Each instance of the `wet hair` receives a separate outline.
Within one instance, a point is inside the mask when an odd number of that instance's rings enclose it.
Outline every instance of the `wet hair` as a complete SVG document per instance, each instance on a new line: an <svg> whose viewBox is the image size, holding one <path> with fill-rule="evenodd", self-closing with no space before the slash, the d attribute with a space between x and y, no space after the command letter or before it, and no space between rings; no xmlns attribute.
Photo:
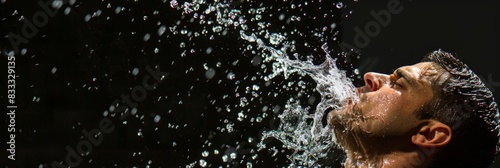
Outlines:
<svg viewBox="0 0 500 168"><path fill-rule="evenodd" d="M438 149L432 158L430 167L488 167L493 161L499 150L499 112L492 93L481 80L469 67L449 53L441 50L437 50L426 55L420 62L433 62L441 66L449 76L445 79L443 83L437 84L433 87L434 93L432 100L425 104L417 113L418 119L435 119L449 126L452 131L452 137L450 142L446 145Z"/></svg>

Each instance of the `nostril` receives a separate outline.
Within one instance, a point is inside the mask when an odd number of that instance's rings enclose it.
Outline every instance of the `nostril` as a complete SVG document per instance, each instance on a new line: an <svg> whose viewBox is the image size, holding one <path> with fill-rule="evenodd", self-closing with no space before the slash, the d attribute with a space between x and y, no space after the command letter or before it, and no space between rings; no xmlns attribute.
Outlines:
<svg viewBox="0 0 500 168"><path fill-rule="evenodd" d="M371 91L376 91L378 86L377 85L373 80L369 79L367 81L367 85L368 85Z"/></svg>
<svg viewBox="0 0 500 168"><path fill-rule="evenodd" d="M365 86L370 88L366 88L371 90L369 91L377 91L379 86L378 87L380 81L378 81L379 79L378 74L374 73L366 73L364 76Z"/></svg>
<svg viewBox="0 0 500 168"><path fill-rule="evenodd" d="M365 82L369 85L367 86L371 88L370 89L371 91L375 91L375 89L376 89L372 80L368 80Z"/></svg>
<svg viewBox="0 0 500 168"><path fill-rule="evenodd" d="M373 83L371 79L370 81L368 78L367 83L367 84L372 91L374 91Z"/></svg>

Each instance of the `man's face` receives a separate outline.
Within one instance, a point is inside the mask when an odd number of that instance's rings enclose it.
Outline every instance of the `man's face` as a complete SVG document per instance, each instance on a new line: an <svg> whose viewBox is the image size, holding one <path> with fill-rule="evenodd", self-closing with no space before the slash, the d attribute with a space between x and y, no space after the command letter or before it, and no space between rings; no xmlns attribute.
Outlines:
<svg viewBox="0 0 500 168"><path fill-rule="evenodd" d="M360 101L329 113L329 123L334 127L338 137L342 135L337 134L353 133L357 135L362 135L366 137L395 137L404 135L410 132L418 126L421 122L416 116L415 111L422 107L426 102L430 101L433 95L432 88L432 84L442 73L438 65L430 62L424 62L409 66L404 66L395 70L393 74L366 73L364 76L365 86L359 87L358 89Z"/></svg>

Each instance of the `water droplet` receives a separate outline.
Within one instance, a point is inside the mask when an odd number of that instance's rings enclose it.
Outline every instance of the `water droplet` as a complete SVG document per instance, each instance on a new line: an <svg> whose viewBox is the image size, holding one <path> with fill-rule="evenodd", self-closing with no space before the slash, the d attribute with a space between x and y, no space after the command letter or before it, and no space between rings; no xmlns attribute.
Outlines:
<svg viewBox="0 0 500 168"><path fill-rule="evenodd" d="M131 114L131 115L135 115L137 113L138 109L134 107L133 109L132 107Z"/></svg>
<svg viewBox="0 0 500 168"><path fill-rule="evenodd" d="M70 7L66 7L64 11L64 14L67 15L71 12L71 8Z"/></svg>
<svg viewBox="0 0 500 168"><path fill-rule="evenodd" d="M146 33L143 38L144 41L148 41L150 39L151 35L148 33Z"/></svg>
<svg viewBox="0 0 500 168"><path fill-rule="evenodd" d="M264 106L263 108L262 106L262 112L266 112L268 110L268 106Z"/></svg>
<svg viewBox="0 0 500 168"><path fill-rule="evenodd" d="M158 123L160 121L161 117L160 115L156 115L154 118L154 122Z"/></svg>
<svg viewBox="0 0 500 168"><path fill-rule="evenodd" d="M225 162L229 161L228 160L228 156L227 155L223 155L222 157L222 161Z"/></svg>
<svg viewBox="0 0 500 168"><path fill-rule="evenodd" d="M112 105L107 109L111 112L114 112L115 108L115 107L116 106Z"/></svg>
<svg viewBox="0 0 500 168"><path fill-rule="evenodd" d="M338 25L336 23L332 23L330 26L331 29L333 29Z"/></svg>
<svg viewBox="0 0 500 168"><path fill-rule="evenodd" d="M339 9L343 7L343 3L342 2L338 2L336 5L337 8Z"/></svg>
<svg viewBox="0 0 500 168"><path fill-rule="evenodd" d="M215 75L216 71L214 70L216 69L210 68L205 72L205 77L208 79L212 79Z"/></svg>
<svg viewBox="0 0 500 168"><path fill-rule="evenodd" d="M238 115L237 121L238 120L239 121L243 121L244 117L245 119L245 114L244 116L243 112L239 112Z"/></svg>
<svg viewBox="0 0 500 168"><path fill-rule="evenodd" d="M132 74L134 76L135 76L139 73L139 69L137 67L133 69Z"/></svg>
<svg viewBox="0 0 500 168"><path fill-rule="evenodd" d="M222 31L222 27L220 26L214 26L212 29L213 32L218 33L216 32L221 32Z"/></svg>
<svg viewBox="0 0 500 168"><path fill-rule="evenodd" d="M53 8L61 8L63 4L62 0L54 0L51 5Z"/></svg>
<svg viewBox="0 0 500 168"><path fill-rule="evenodd" d="M237 155L236 153L231 153L230 156L231 159L236 159Z"/></svg>
<svg viewBox="0 0 500 168"><path fill-rule="evenodd" d="M159 36L162 36L166 30L166 26L162 25L162 27L161 25L157 32Z"/></svg>
<svg viewBox="0 0 500 168"><path fill-rule="evenodd" d="M208 151L203 151L202 154L203 157L208 157L209 153Z"/></svg>
<svg viewBox="0 0 500 168"><path fill-rule="evenodd" d="M259 55L255 55L257 56L254 56L252 60L251 61L251 62L253 66L257 66L261 64L262 60L262 57Z"/></svg>
<svg viewBox="0 0 500 168"><path fill-rule="evenodd" d="M207 162L205 160L201 159L199 164L200 164L201 167L206 167L207 166Z"/></svg>
<svg viewBox="0 0 500 168"><path fill-rule="evenodd" d="M278 113L280 111L281 107L280 105L275 105L273 108L273 112L276 113Z"/></svg>
<svg viewBox="0 0 500 168"><path fill-rule="evenodd" d="M108 110L106 110L103 112L103 116L106 117L108 114L109 113Z"/></svg>
<svg viewBox="0 0 500 168"><path fill-rule="evenodd" d="M52 74L55 74L57 71L57 67L53 67L51 71Z"/></svg>
<svg viewBox="0 0 500 168"><path fill-rule="evenodd" d="M91 15L89 14L87 14L84 19L86 21L84 22L88 22L91 18Z"/></svg>
<svg viewBox="0 0 500 168"><path fill-rule="evenodd" d="M178 2L175 0L171 0L170 3L170 7L173 8L177 8L178 6Z"/></svg>
<svg viewBox="0 0 500 168"><path fill-rule="evenodd" d="M316 99L316 97L315 96L311 96L310 98L309 96L308 103L309 105L313 105L315 103Z"/></svg>
<svg viewBox="0 0 500 168"><path fill-rule="evenodd" d="M286 15L284 14L280 14L279 19L280 21L284 20L284 19Z"/></svg>
<svg viewBox="0 0 500 168"><path fill-rule="evenodd" d="M117 6L115 9L115 14L119 14L122 10L122 7L121 6Z"/></svg>
<svg viewBox="0 0 500 168"><path fill-rule="evenodd" d="M232 72L229 72L227 75L227 79L232 80L234 79L236 75Z"/></svg>
<svg viewBox="0 0 500 168"><path fill-rule="evenodd" d="M206 50L206 54L210 54L212 52L212 48L210 47L209 46Z"/></svg>

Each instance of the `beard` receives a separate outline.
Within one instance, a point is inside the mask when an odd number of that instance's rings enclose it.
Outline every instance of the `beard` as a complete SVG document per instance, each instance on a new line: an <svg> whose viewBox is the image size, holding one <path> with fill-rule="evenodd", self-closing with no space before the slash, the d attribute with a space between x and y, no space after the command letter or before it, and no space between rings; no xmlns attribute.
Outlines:
<svg viewBox="0 0 500 168"><path fill-rule="evenodd" d="M362 122L366 119L365 118L360 108L354 104L350 104L346 106L336 109L328 113L328 123L334 130L338 130L341 129L344 131L352 131L357 124L358 123Z"/></svg>
<svg viewBox="0 0 500 168"><path fill-rule="evenodd" d="M363 122L364 118L361 109L354 104L348 104L347 106L336 109L328 113L328 122L329 126L333 128L334 134L334 142L342 148L353 145L352 143L356 141L354 137L359 133L359 128L357 128L360 122Z"/></svg>

